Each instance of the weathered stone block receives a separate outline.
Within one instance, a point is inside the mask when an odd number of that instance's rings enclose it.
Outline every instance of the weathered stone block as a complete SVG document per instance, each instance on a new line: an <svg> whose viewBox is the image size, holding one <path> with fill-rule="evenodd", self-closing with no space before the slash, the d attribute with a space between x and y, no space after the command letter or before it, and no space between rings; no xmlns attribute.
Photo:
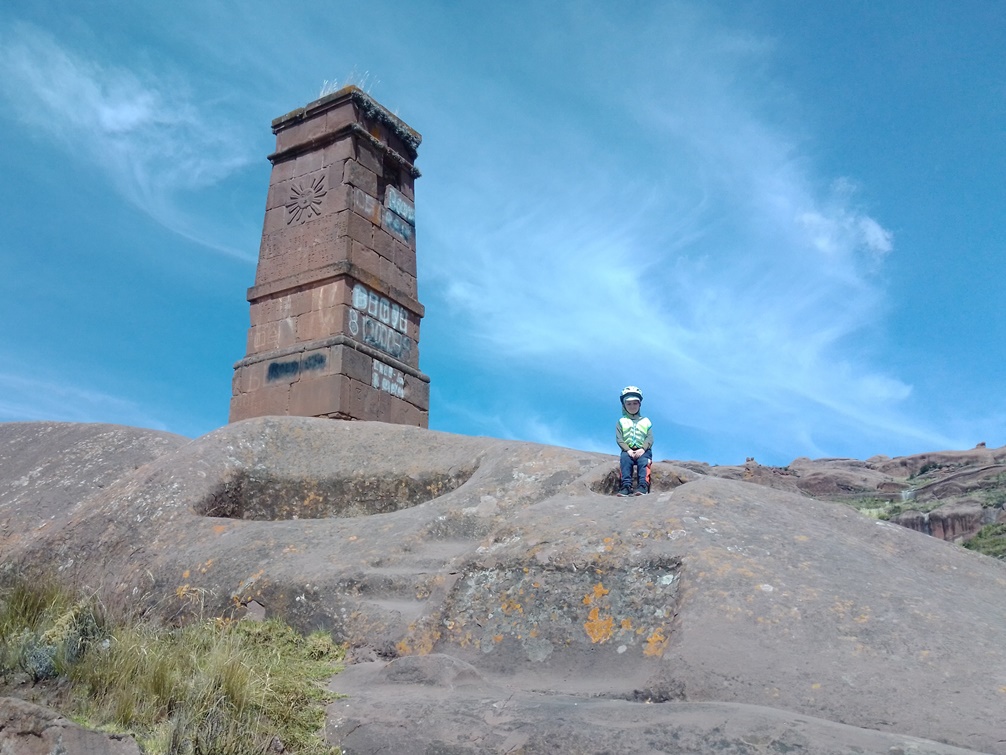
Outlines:
<svg viewBox="0 0 1006 755"><path fill-rule="evenodd" d="M355 107L350 101L346 103L330 110L325 114L325 119L326 129L328 133L336 133L345 129L354 123L358 122L359 117Z"/></svg>
<svg viewBox="0 0 1006 755"><path fill-rule="evenodd" d="M362 164L355 160L347 160L344 169L344 182L351 185L359 188L373 197L377 197L377 187L378 185L377 174L363 166Z"/></svg>
<svg viewBox="0 0 1006 755"><path fill-rule="evenodd" d="M320 310L311 311L301 315L297 318L297 326L296 335L299 342L319 340L330 336L340 331L342 327L342 314L337 307L328 307Z"/></svg>
<svg viewBox="0 0 1006 755"><path fill-rule="evenodd" d="M359 163L379 176L383 175L383 155L379 152L370 144L358 138L355 158Z"/></svg>
<svg viewBox="0 0 1006 755"><path fill-rule="evenodd" d="M231 404L230 421L236 421L240 419L259 416L286 415L288 411L290 387L287 383L279 385L269 385L252 392L241 394L232 398Z"/></svg>
<svg viewBox="0 0 1006 755"><path fill-rule="evenodd" d="M323 151L324 156L323 161L325 166L330 166L336 163L342 163L349 159L354 159L356 157L353 138L348 134L344 137L339 139L335 142L326 146Z"/></svg>
<svg viewBox="0 0 1006 755"><path fill-rule="evenodd" d="M312 151L298 156L295 160L295 164L294 171L295 177L302 177L314 172L319 171L324 167L323 152L317 151Z"/></svg>
<svg viewBox="0 0 1006 755"><path fill-rule="evenodd" d="M405 400L417 407L424 410L428 410L429 406L429 381L425 380L406 374L404 379L405 385Z"/></svg>
<svg viewBox="0 0 1006 755"><path fill-rule="evenodd" d="M290 397L289 408L290 414L298 416L315 416L340 411L343 385L348 380L344 375L324 375L316 378L302 378L292 385Z"/></svg>
<svg viewBox="0 0 1006 755"><path fill-rule="evenodd" d="M410 425L424 427L428 426L428 413L421 410L409 402L399 399L389 397L391 401L389 408L389 421L396 424Z"/></svg>
<svg viewBox="0 0 1006 755"><path fill-rule="evenodd" d="M351 292L349 286L344 279L337 279L317 285L304 292L310 301L309 308L304 311L321 310L339 305L347 305L351 303Z"/></svg>
<svg viewBox="0 0 1006 755"><path fill-rule="evenodd" d="M354 265L358 266L362 270L370 273L380 278L380 258L375 251L366 245L357 241L353 241L351 245L351 251L348 259Z"/></svg>
<svg viewBox="0 0 1006 755"><path fill-rule="evenodd" d="M270 177L270 184L276 184L295 177L295 169L296 165L293 158L275 162Z"/></svg>
<svg viewBox="0 0 1006 755"><path fill-rule="evenodd" d="M370 195L360 189L353 187L351 191L351 209L375 225L379 225L381 221L382 207L379 202Z"/></svg>
<svg viewBox="0 0 1006 755"><path fill-rule="evenodd" d="M396 240L393 240L391 258L400 269L405 273L413 277L417 275L416 253L414 249Z"/></svg>

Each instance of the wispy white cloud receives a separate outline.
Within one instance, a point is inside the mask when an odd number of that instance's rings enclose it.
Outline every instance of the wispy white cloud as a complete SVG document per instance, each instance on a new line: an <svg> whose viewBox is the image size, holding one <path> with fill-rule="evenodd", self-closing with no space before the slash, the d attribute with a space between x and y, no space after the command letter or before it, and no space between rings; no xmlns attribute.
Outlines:
<svg viewBox="0 0 1006 755"><path fill-rule="evenodd" d="M595 86L606 93L605 111L530 116L500 145L492 163L481 163L478 145L459 145L467 175L495 175L494 184L474 190L461 176L448 177L436 204L454 211L430 220L435 250L427 263L456 319L459 339L501 370L533 365L544 374L564 376L567 385L640 383L649 389L648 411L707 432L750 438L781 453L828 453L852 437L939 445L953 442L898 410L913 389L870 351L871 334L885 316L885 294L876 274L894 247L893 234L861 206L852 180L821 176L801 145L805 139L763 73L773 49L770 42L734 34L692 13L679 25L665 24L657 36L626 29L625 49L638 48L638 60L619 61L618 81L601 79ZM609 117L612 110L621 113L620 142L593 119ZM525 147L547 140L552 153L545 163ZM595 50L590 39L581 39L579 49Z"/></svg>
<svg viewBox="0 0 1006 755"><path fill-rule="evenodd" d="M52 34L27 23L14 23L0 33L0 96L8 102L12 115L47 137L57 140L72 158L84 157L105 172L124 197L167 228L214 251L242 259L253 260L247 251L230 247L223 229L216 229L195 214L181 210L178 195L212 186L250 162L246 142L235 126L206 108L200 108L187 90L187 81L164 72L133 70L98 62L65 46Z"/></svg>
<svg viewBox="0 0 1006 755"><path fill-rule="evenodd" d="M21 374L0 372L0 422L19 421L42 421L99 422L144 427L160 430L167 430L165 423L135 402L92 388L42 377L26 377L31 371Z"/></svg>

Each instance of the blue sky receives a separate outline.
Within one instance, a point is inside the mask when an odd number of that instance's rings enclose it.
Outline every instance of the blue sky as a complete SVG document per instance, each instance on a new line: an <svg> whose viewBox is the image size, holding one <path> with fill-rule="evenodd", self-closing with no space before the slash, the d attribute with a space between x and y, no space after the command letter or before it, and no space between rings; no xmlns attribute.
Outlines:
<svg viewBox="0 0 1006 755"><path fill-rule="evenodd" d="M1006 442L1006 321L1000 295L1006 271L1006 14L997 0L610 2L208 2L25 2L0 8L0 381L0 421L51 420L115 422L198 436L226 423L233 363L244 356L249 311L244 292L253 281L274 141L270 120L316 98L326 82L358 83L422 134L416 199L420 299L427 307L420 338L421 368L432 377L431 428L610 451L621 386L639 384L657 436L656 458L784 464L797 457L894 455Z"/></svg>

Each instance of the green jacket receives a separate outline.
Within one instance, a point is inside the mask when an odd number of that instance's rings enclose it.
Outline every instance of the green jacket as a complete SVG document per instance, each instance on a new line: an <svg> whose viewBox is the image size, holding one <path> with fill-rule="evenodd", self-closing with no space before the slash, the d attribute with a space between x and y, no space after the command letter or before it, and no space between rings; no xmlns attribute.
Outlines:
<svg viewBox="0 0 1006 755"><path fill-rule="evenodd" d="M651 448L653 444L652 424L649 419L639 414L632 415L624 411L622 416L616 424L616 442L623 451L640 448L647 450Z"/></svg>

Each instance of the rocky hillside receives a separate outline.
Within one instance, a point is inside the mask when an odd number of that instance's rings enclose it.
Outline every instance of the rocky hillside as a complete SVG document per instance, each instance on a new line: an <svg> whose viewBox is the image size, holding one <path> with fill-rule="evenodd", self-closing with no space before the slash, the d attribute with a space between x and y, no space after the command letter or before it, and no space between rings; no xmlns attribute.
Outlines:
<svg viewBox="0 0 1006 755"><path fill-rule="evenodd" d="M1006 447L990 449L981 444L970 451L948 451L893 458L880 455L864 461L849 459L797 459L784 468L762 466L752 459L742 466L714 466L698 463L687 463L688 468L700 473L745 481L802 494L822 500L846 503L871 516L892 521L908 528L946 540L960 543L969 540L987 525L1006 522Z"/></svg>
<svg viewBox="0 0 1006 755"><path fill-rule="evenodd" d="M869 509L971 499L994 514L1006 449L932 454L902 459L796 461L786 469L662 462L655 465L653 495L625 500L611 497L615 457L531 444L451 435L408 427L299 418L260 418L230 425L194 441L130 428L42 423L0 425L0 549L5 567L48 571L174 622L198 612L276 614L304 630L322 627L350 646L353 664L331 684L349 697L330 706L327 738L348 752L623 752L1006 753L1001 717L1006 701L1006 564L821 498L847 499Z"/></svg>

